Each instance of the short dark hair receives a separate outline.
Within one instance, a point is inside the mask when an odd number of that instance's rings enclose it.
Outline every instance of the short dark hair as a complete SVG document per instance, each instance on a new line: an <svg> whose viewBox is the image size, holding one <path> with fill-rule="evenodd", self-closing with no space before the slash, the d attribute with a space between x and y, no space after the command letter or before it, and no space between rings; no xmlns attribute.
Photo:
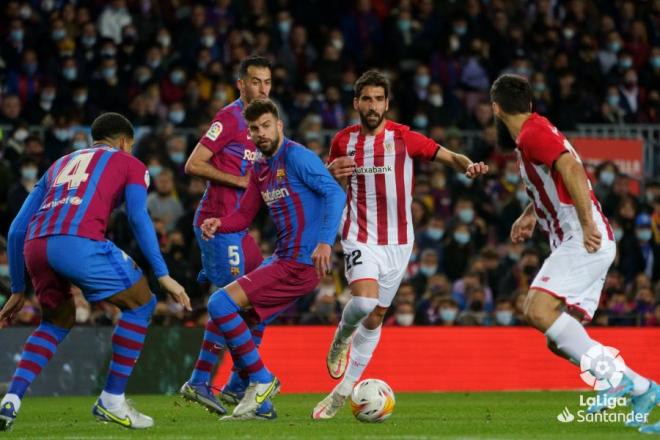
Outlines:
<svg viewBox="0 0 660 440"><path fill-rule="evenodd" d="M267 113L270 113L274 115L276 119L279 119L279 111L277 107L274 102L269 99L255 99L246 106L243 111L243 115L246 120L250 122L257 120L258 118Z"/></svg>
<svg viewBox="0 0 660 440"><path fill-rule="evenodd" d="M382 87L384 90L386 98L389 98L390 90L390 83L384 74L377 70L373 69L365 72L361 75L359 79L355 82L354 87L354 97L359 98L363 89L368 86L377 87Z"/></svg>
<svg viewBox="0 0 660 440"><path fill-rule="evenodd" d="M272 65L270 61L266 58L261 56L255 55L251 55L242 60L239 66L239 76L244 79L248 73L248 69L251 67L266 68L272 71Z"/></svg>
<svg viewBox="0 0 660 440"><path fill-rule="evenodd" d="M490 91L491 100L499 105L504 112L511 114L529 113L531 109L532 95L531 87L528 81L524 78L520 76L511 74L503 74L493 84Z"/></svg>
<svg viewBox="0 0 660 440"><path fill-rule="evenodd" d="M112 139L122 135L134 139L134 130L133 126L129 120L121 114L112 112L108 112L97 117L92 123L91 128L92 139L95 141L106 139Z"/></svg>

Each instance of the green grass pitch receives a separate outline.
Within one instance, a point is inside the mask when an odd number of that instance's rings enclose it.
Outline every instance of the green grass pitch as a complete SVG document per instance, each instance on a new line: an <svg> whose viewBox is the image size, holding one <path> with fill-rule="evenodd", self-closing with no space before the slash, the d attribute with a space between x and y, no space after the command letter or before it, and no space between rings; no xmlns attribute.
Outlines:
<svg viewBox="0 0 660 440"><path fill-rule="evenodd" d="M310 419L311 408L323 396L313 394L277 396L274 400L279 417L276 421L221 421L194 404L188 403L176 396L133 396L133 401L138 409L155 418L156 426L148 431L132 431L119 426L97 423L90 412L95 397L74 397L26 398L13 429L10 433L0 433L0 438L13 439L27 438L42 439L60 438L118 439L122 438L185 439L318 439L451 439L595 439L599 440L636 438L641 439L657 437L642 434L619 423L604 422L594 423L559 423L556 416L566 407L575 415L579 409L579 392L498 392L494 393L399 393L393 417L381 424L368 424L355 421L347 405L335 420L315 421ZM651 415L650 422L660 419L660 409Z"/></svg>

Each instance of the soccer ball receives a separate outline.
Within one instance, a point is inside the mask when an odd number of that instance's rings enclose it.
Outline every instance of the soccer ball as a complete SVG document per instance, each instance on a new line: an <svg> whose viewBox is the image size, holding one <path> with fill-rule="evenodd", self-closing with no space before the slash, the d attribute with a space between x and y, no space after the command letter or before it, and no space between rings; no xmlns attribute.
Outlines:
<svg viewBox="0 0 660 440"><path fill-rule="evenodd" d="M392 415L395 405L395 397L393 392L389 385L383 381L378 379L366 379L359 382L354 388L350 398L350 404L353 414L359 421L366 422L381 422L387 419Z"/></svg>

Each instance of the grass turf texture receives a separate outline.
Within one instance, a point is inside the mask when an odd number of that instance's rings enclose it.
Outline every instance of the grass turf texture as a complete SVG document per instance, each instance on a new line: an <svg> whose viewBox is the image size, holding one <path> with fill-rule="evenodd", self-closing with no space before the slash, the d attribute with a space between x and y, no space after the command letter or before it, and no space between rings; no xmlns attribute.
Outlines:
<svg viewBox="0 0 660 440"><path fill-rule="evenodd" d="M132 396L137 409L155 418L155 427L145 431L128 430L117 425L97 423L90 411L95 397L26 398L11 433L0 433L0 437L9 439L28 438L48 439L53 438L85 438L104 439L135 438L182 439L215 438L235 439L239 438L268 439L272 438L327 439L357 438L362 439L428 439L432 438L481 439L599 439L660 438L641 434L618 423L601 422L597 423L560 423L556 417L566 406L575 415L579 409L579 392L499 392L492 393L398 393L394 415L384 423L376 424L361 423L354 419L347 405L335 419L326 421L313 421L310 417L311 409L324 396L311 394L277 396L274 400L279 417L276 421L219 421L218 417L206 412L198 405L186 402L178 396ZM652 422L659 420L660 408L649 417ZM594 393L582 393L586 398Z"/></svg>

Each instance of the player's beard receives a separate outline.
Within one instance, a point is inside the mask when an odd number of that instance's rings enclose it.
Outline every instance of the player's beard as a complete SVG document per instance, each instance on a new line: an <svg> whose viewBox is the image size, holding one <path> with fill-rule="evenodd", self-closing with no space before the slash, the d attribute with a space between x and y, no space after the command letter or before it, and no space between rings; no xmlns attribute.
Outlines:
<svg viewBox="0 0 660 440"><path fill-rule="evenodd" d="M512 151L516 148L516 144L509 131L507 127L501 119L495 117L495 124L497 136L497 145L503 150L508 151Z"/></svg>
<svg viewBox="0 0 660 440"><path fill-rule="evenodd" d="M262 154L267 157L272 157L280 143L280 137L277 133L275 139L271 141L265 141L257 143L256 145Z"/></svg>
<svg viewBox="0 0 660 440"><path fill-rule="evenodd" d="M380 125L384 118L384 114L379 114L374 111L368 111L366 114L360 113L360 119L362 125L370 130L374 130ZM378 118L375 124L369 121L369 116L372 115L377 116Z"/></svg>

